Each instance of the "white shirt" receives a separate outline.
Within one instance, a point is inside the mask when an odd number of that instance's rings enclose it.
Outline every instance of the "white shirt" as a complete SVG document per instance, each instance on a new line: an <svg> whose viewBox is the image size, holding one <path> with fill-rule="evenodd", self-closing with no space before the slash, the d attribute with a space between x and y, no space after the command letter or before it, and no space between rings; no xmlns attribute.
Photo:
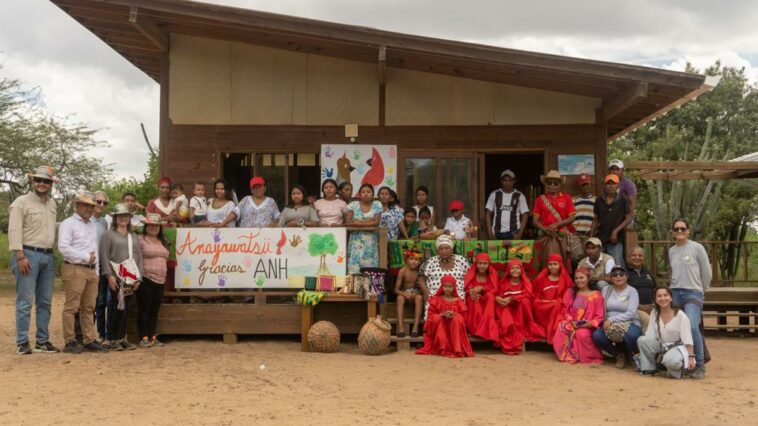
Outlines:
<svg viewBox="0 0 758 426"><path fill-rule="evenodd" d="M58 231L58 249L61 253L65 261L74 264L90 264L90 254L94 252L95 256L95 266L97 265L98 259L97 227L93 220L84 221L82 217L75 213L72 216L61 222ZM98 272L97 266L96 267L96 272Z"/></svg>
<svg viewBox="0 0 758 426"><path fill-rule="evenodd" d="M656 309L651 312L648 328L645 333L645 336L654 338L663 344L672 344L680 341L685 345L693 345L693 341L690 322L684 311L680 309L674 317L666 325L659 317ZM685 347L678 347L685 361L685 369L689 364L689 354Z"/></svg>
<svg viewBox="0 0 758 426"><path fill-rule="evenodd" d="M144 215L137 214L133 214L130 221L133 231L135 231L144 228L144 223L141 221L145 219ZM113 221L113 216L107 214L105 217L107 224L107 229L111 229Z"/></svg>
<svg viewBox="0 0 758 426"><path fill-rule="evenodd" d="M205 216L207 211L207 201L205 197L193 196L190 201L190 208L194 208L194 216Z"/></svg>
<svg viewBox="0 0 758 426"><path fill-rule="evenodd" d="M188 201L185 195L183 194L178 196L173 200L174 207L178 209L179 203L181 203L181 207L189 209Z"/></svg>
<svg viewBox="0 0 758 426"><path fill-rule="evenodd" d="M514 189L511 193L505 193L502 189L498 189L490 193L485 206L486 209L494 213L492 228L494 232L497 228L494 222L498 208L501 211L500 232L504 233L509 232L518 232L521 225L521 215L530 212L524 194ZM517 208L515 229L510 229L511 219L511 212L514 207L512 204L512 198L518 192L520 196ZM496 198L498 192L502 192L502 197L501 206L495 206Z"/></svg>
<svg viewBox="0 0 758 426"><path fill-rule="evenodd" d="M233 201L229 201L220 208L217 209L213 208L213 199L210 199L208 204L206 216L206 221L213 223L221 223L227 216L231 212L235 210L235 205ZM225 226L232 228L236 226L235 221L231 221Z"/></svg>
<svg viewBox="0 0 758 426"><path fill-rule="evenodd" d="M444 229L449 231L455 235L456 239L464 239L466 236L466 231L464 231L464 227L471 227L472 223L471 223L470 219L463 215L460 220L457 220L453 217L448 217L445 224Z"/></svg>

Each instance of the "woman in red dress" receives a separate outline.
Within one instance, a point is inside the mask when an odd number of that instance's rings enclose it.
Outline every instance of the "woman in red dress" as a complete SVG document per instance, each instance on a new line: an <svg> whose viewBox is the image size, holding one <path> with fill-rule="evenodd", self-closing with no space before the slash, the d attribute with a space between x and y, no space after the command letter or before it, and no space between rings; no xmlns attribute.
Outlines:
<svg viewBox="0 0 758 426"><path fill-rule="evenodd" d="M602 324L605 315L603 298L599 291L595 290L590 283L591 271L587 268L577 268L574 274L575 287L565 292L564 299L565 315L563 320L559 322L553 341L554 350L560 361L571 363L602 364L604 359L592 339L592 332Z"/></svg>
<svg viewBox="0 0 758 426"><path fill-rule="evenodd" d="M445 275L441 280L441 285L433 297L429 298L427 317L424 326L424 346L416 351L416 354L433 355L440 355L450 357L473 357L474 354L467 336L465 320L466 316L466 307L463 301L458 295L456 288L457 281L452 275Z"/></svg>
<svg viewBox="0 0 758 426"><path fill-rule="evenodd" d="M496 306L496 316L499 327L499 340L496 346L500 346L503 353L510 355L517 355L521 353L524 341L535 341L543 338L545 332L535 322L532 314L531 297L531 283L525 273L520 260L514 258L506 266L506 274L500 282L495 298Z"/></svg>
<svg viewBox="0 0 758 426"><path fill-rule="evenodd" d="M566 290L573 287L573 283L564 266L562 257L558 254L550 254L547 259L547 267L540 272L534 280L533 297L533 308L535 320L545 331L545 337L548 344L552 344L557 326L564 314L563 298Z"/></svg>
<svg viewBox="0 0 758 426"><path fill-rule="evenodd" d="M474 265L469 269L464 278L466 297L466 305L468 310L466 323L469 334L496 343L498 342L498 327L495 317L495 296L499 279L498 273L491 264L491 259L487 253L481 253L476 256Z"/></svg>

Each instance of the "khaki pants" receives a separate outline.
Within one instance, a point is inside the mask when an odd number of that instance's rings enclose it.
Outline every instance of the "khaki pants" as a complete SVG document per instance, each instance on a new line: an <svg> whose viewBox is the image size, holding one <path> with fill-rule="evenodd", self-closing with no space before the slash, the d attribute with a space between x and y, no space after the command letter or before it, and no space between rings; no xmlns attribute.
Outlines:
<svg viewBox="0 0 758 426"><path fill-rule="evenodd" d="M63 326L64 342L75 340L75 314L79 311L84 344L90 343L95 340L97 336L94 320L94 312L98 291L99 278L95 270L79 266L64 264L62 268L62 278L64 286L65 301L63 311Z"/></svg>

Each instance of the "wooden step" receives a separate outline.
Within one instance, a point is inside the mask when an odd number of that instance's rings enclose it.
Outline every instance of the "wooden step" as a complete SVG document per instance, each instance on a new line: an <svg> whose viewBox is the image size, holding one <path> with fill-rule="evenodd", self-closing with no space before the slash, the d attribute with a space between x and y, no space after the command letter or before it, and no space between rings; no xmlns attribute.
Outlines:
<svg viewBox="0 0 758 426"><path fill-rule="evenodd" d="M400 338L395 335L390 338L391 343L395 343L398 351L407 350L411 350L411 344L418 343L423 345L424 339L423 335L418 337L412 337L408 336ZM473 336L469 336L469 341L472 343L482 343L487 342L486 340Z"/></svg>

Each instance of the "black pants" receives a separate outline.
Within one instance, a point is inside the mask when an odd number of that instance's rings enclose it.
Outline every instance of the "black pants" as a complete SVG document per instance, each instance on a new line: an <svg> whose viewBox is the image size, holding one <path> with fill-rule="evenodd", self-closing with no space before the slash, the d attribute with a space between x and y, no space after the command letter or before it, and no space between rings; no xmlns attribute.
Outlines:
<svg viewBox="0 0 758 426"><path fill-rule="evenodd" d="M120 311L117 307L118 303L118 291L114 291L109 289L111 296L115 302L114 303L115 308L112 322L107 325L110 331L111 339L115 341L121 340L126 338L128 321L129 309L134 297L133 295L124 297L124 301L125 309Z"/></svg>
<svg viewBox="0 0 758 426"><path fill-rule="evenodd" d="M158 314L162 302L164 291L164 284L157 284L147 278L143 278L143 281L138 290L136 295L139 309L138 312L138 331L141 338L146 336L149 338L156 335L156 331Z"/></svg>

